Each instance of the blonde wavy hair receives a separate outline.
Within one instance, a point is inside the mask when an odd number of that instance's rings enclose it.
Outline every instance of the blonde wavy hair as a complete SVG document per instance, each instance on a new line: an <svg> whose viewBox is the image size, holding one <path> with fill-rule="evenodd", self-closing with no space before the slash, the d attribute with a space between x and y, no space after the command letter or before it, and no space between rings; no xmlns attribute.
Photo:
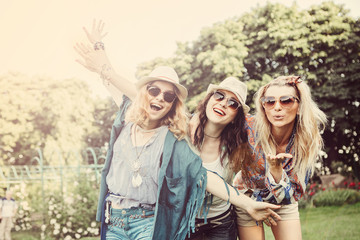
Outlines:
<svg viewBox="0 0 360 240"><path fill-rule="evenodd" d="M293 167L296 172L304 176L309 169L313 173L316 160L319 156L320 152L323 148L323 141L320 133L324 130L327 120L325 113L318 108L317 104L312 100L311 93L309 86L297 76L280 76L264 86L260 88L254 96L256 108L255 121L255 126L257 134L256 144L261 146L265 154L276 154L276 143L271 133L271 124L267 118L262 104L261 99L265 94L268 88L272 86L287 86L295 88L297 96L300 100L298 114L296 118L294 146L294 163Z"/></svg>
<svg viewBox="0 0 360 240"><path fill-rule="evenodd" d="M175 136L179 140L183 139L187 133L187 124L188 120L184 100L179 93L178 89L174 86L174 91L177 97L174 101L172 106L168 113L160 120L160 125L166 125L169 129ZM129 108L125 116L125 121L135 123L141 126L147 120L149 115L146 109L149 103L148 93L146 88L150 83L150 85L154 82L150 82L141 87L135 99L132 104Z"/></svg>

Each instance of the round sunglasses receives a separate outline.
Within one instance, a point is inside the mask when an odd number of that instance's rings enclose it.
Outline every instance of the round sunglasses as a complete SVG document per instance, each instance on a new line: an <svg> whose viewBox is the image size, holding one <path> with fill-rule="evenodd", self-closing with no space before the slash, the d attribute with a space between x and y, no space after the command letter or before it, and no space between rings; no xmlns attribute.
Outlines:
<svg viewBox="0 0 360 240"><path fill-rule="evenodd" d="M273 97L274 96L269 96L265 97L265 96L261 98L261 100L262 104L265 109L270 109L274 108L277 101L279 101L280 104L283 108L288 109L292 107L294 105L295 101L298 101L299 103L299 99L297 97L293 96L281 96L278 100Z"/></svg>
<svg viewBox="0 0 360 240"><path fill-rule="evenodd" d="M241 106L241 104L236 100L234 98L228 97L223 93L219 91L215 91L213 95L214 99L219 102L225 99L227 100L226 102L226 106L233 110L235 110Z"/></svg>
<svg viewBox="0 0 360 240"><path fill-rule="evenodd" d="M154 97L156 97L161 93L163 93L163 97L164 101L169 102L167 103L172 103L177 97L175 93L170 91L168 91L162 92L160 88L155 86L148 85L147 88L147 90L148 94Z"/></svg>

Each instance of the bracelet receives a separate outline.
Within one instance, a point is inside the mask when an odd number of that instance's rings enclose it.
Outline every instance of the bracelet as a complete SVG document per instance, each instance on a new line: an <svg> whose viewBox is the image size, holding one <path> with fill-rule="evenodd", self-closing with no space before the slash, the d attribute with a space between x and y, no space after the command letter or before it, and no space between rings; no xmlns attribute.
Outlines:
<svg viewBox="0 0 360 240"><path fill-rule="evenodd" d="M109 72L110 72L112 68L106 64L105 63L102 67L102 69L100 73L100 77L103 81L103 84L109 86L109 80L112 78L109 76Z"/></svg>
<svg viewBox="0 0 360 240"><path fill-rule="evenodd" d="M104 45L104 43L102 42L96 42L94 45L94 50L105 50Z"/></svg>

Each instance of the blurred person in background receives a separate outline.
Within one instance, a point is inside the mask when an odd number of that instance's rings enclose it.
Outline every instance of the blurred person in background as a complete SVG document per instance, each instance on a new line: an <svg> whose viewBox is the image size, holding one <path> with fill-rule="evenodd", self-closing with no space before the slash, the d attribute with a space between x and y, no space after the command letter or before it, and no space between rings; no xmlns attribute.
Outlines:
<svg viewBox="0 0 360 240"><path fill-rule="evenodd" d="M8 189L6 192L5 197L0 200L0 216L1 220L0 227L0 240L11 240L11 230L14 224L15 219L18 206L16 202L12 197L12 191Z"/></svg>

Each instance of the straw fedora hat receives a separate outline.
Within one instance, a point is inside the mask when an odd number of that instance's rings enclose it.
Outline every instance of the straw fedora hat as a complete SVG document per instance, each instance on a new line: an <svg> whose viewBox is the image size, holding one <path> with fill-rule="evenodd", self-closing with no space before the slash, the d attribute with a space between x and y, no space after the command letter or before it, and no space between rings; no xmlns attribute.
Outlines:
<svg viewBox="0 0 360 240"><path fill-rule="evenodd" d="M179 79L177 74L174 69L168 66L159 66L154 69L149 75L142 78L136 83L136 85L138 89L145 85L146 84L153 81L163 81L168 82L174 84L179 91L180 92L180 96L184 98L184 99L187 97L188 93L187 89L182 85L179 83Z"/></svg>
<svg viewBox="0 0 360 240"><path fill-rule="evenodd" d="M207 93L209 93L213 92L217 90L224 90L232 92L237 98L241 104L245 114L249 113L250 108L249 106L245 104L247 95L247 86L237 78L235 77L228 77L222 81L219 85L213 84L208 85Z"/></svg>

